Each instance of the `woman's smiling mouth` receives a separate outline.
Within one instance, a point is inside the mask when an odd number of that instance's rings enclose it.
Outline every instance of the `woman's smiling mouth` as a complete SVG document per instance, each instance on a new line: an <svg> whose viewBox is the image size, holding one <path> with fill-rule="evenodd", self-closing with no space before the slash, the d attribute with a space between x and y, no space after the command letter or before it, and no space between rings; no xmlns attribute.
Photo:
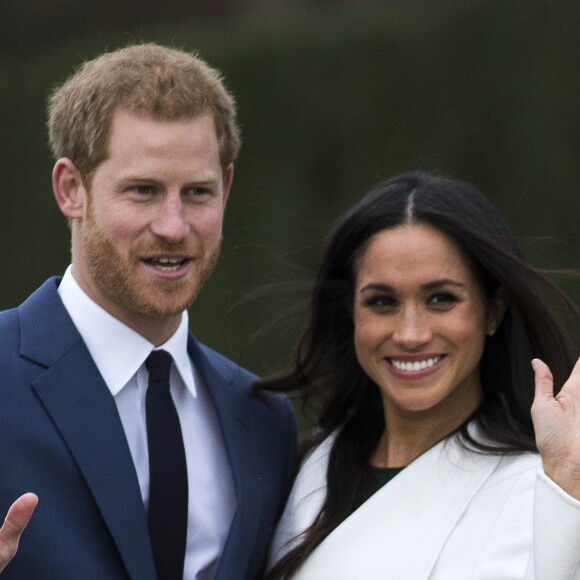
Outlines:
<svg viewBox="0 0 580 580"><path fill-rule="evenodd" d="M405 361L392 357L394 358L389 357L387 360L391 366L398 370L405 372L416 372L430 368L437 364L444 358L441 354L437 356L413 361Z"/></svg>

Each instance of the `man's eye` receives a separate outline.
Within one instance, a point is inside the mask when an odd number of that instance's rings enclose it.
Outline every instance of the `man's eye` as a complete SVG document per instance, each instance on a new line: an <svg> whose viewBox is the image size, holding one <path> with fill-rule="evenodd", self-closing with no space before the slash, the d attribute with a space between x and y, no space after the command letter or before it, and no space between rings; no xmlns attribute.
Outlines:
<svg viewBox="0 0 580 580"><path fill-rule="evenodd" d="M187 190L188 194L192 196L201 196L210 193L210 190L206 187L192 187Z"/></svg>
<svg viewBox="0 0 580 580"><path fill-rule="evenodd" d="M151 186L145 185L137 185L136 187L135 185L133 189L137 194L142 195L149 195L153 193L153 189Z"/></svg>

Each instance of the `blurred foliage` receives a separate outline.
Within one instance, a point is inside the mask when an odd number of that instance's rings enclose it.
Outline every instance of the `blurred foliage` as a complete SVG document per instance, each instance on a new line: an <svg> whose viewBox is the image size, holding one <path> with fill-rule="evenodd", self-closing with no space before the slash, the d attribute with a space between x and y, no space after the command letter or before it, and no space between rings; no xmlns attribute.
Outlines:
<svg viewBox="0 0 580 580"><path fill-rule="evenodd" d="M152 40L197 52L222 72L238 100L243 142L226 218L224 249L220 265L191 312L191 327L199 338L262 375L282 367L297 333L324 237L337 217L379 179L416 168L444 172L474 183L493 199L511 223L533 265L555 268L577 268L580 256L580 124L576 115L580 83L580 4L570 1L368 1L278 3L211 19L178 19L96 33L79 30L18 53L0 55L0 110L3 196L0 235L1 259L5 269L0 296L0 308L15 306L48 276L62 273L68 262L69 231L52 198L50 178L52 163L46 144L45 103L50 88L63 81L84 59L131 42ZM578 277L559 278L558 282L579 302ZM250 339L252 335L286 314L291 315Z"/></svg>

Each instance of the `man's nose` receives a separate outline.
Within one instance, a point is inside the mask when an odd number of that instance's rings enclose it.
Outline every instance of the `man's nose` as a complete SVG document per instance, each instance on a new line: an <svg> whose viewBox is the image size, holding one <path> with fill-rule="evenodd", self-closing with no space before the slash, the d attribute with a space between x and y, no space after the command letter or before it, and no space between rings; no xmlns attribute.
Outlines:
<svg viewBox="0 0 580 580"><path fill-rule="evenodd" d="M157 236L171 243L178 243L184 240L190 234L190 226L186 219L184 205L180 195L167 194L157 208L157 213L151 224L151 230Z"/></svg>

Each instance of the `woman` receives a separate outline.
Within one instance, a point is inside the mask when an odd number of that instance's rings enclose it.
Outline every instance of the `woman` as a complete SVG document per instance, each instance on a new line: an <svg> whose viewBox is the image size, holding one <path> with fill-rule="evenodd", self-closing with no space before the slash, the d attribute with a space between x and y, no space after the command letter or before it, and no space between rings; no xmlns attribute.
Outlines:
<svg viewBox="0 0 580 580"><path fill-rule="evenodd" d="M546 301L555 300L578 320L576 308L559 290L525 263L512 233L498 211L474 187L449 179L414 172L381 183L343 217L331 236L312 295L310 320L297 348L293 368L284 376L260 383L259 388L301 393L307 403L315 402L319 411L319 427L311 441L275 537L268 578L324 579L477 579L504 580L526 578L557 580L580 577L580 440L580 362L573 370L577 347ZM556 400L551 393L568 380Z"/></svg>

